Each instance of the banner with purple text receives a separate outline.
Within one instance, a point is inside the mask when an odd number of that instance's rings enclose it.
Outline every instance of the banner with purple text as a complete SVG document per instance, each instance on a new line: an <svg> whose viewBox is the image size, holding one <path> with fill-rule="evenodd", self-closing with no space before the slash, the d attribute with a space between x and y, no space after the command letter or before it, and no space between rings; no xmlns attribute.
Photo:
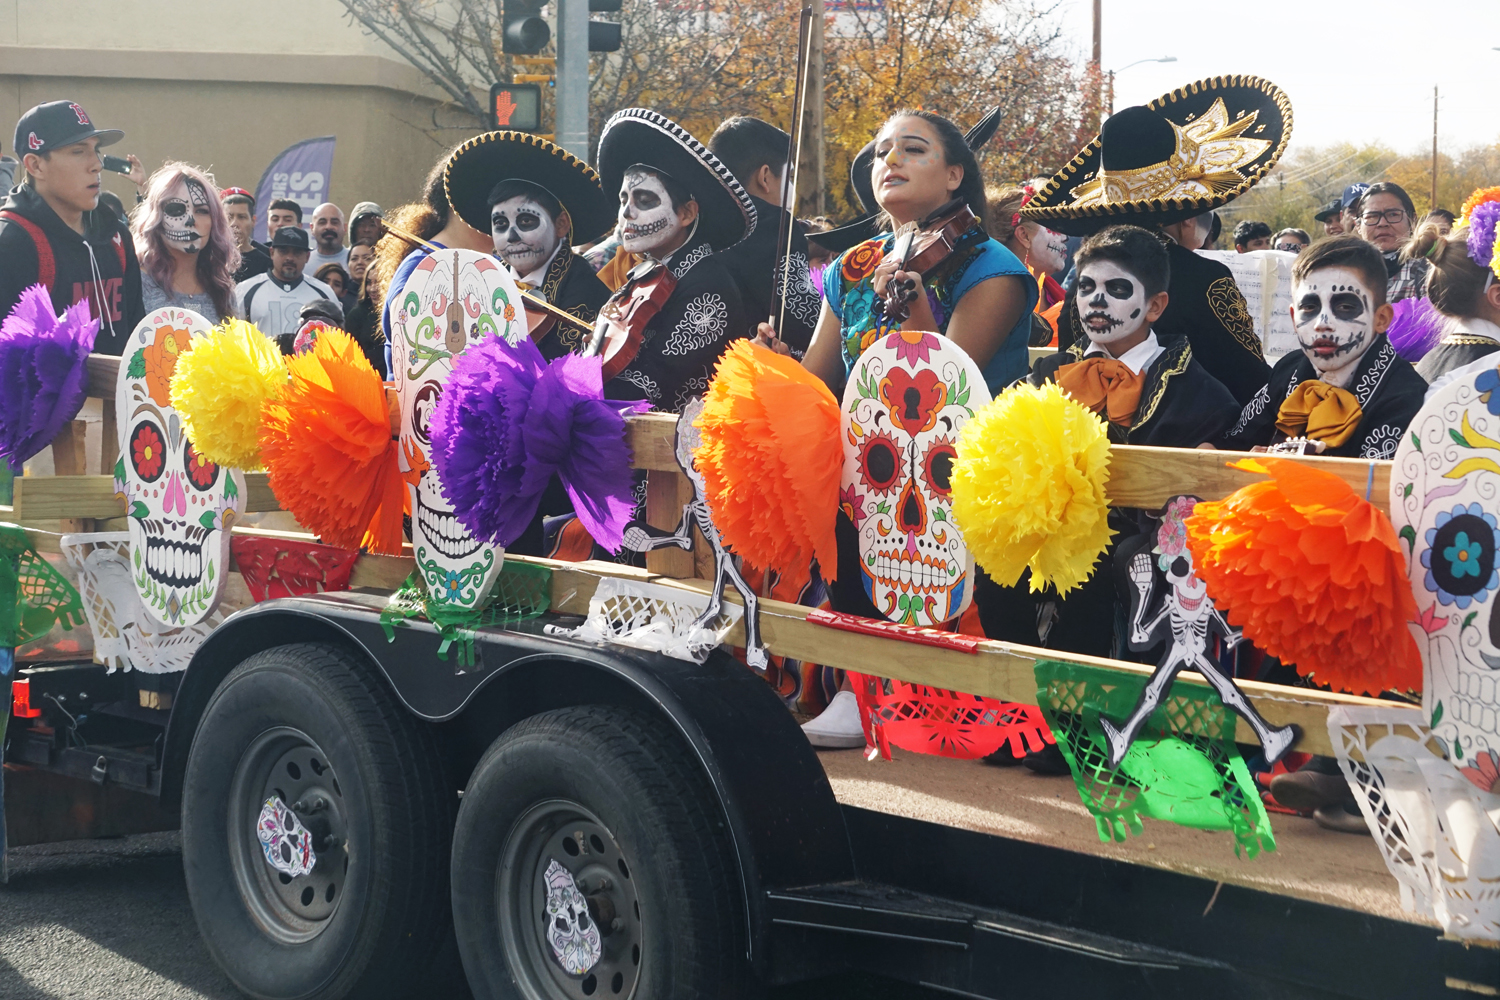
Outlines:
<svg viewBox="0 0 1500 1000"><path fill-rule="evenodd" d="M277 156L263 174L255 190L256 212L254 239L263 242L267 241L266 222L267 209L272 201L286 198L295 201L302 207L304 222L309 222L317 206L327 201L336 137L326 136L303 140L290 146Z"/></svg>

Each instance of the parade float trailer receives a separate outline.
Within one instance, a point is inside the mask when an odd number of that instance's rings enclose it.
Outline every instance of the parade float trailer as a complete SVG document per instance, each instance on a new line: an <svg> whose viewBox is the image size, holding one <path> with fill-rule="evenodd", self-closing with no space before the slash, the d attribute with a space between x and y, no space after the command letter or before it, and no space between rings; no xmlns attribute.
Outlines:
<svg viewBox="0 0 1500 1000"><path fill-rule="evenodd" d="M135 674L51 652L17 663L3 778L7 846L183 827L189 888L212 954L252 996L378 996L380 984L421 982L453 912L458 939L490 960L469 973L479 996L669 996L691 981L723 996L755 994L760 987L863 969L964 997L1107 991L1117 996L1458 997L1500 993L1500 954L1491 943L1446 936L1431 918L1410 912L1374 841L1321 831L1305 818L1278 820L1275 851L1247 860L1226 838L1150 820L1139 837L1101 840L1068 781L913 753L815 752L773 690L721 647L700 663L570 634L609 588L702 608L713 566L700 537L694 549L651 552L647 569L507 556L493 625L477 628L462 652L419 615L389 629L388 600L412 570L411 558L360 555L344 590L265 600L214 625L173 684L139 692ZM1039 661L1090 665L1139 683L1151 668L983 640L943 641L915 628L861 629L798 605L761 600L760 637L772 655L1034 706ZM125 510L112 479L114 428L107 427L99 474L86 474L80 420L52 443L57 476L18 477L0 519L24 526L31 546L56 561L65 535L119 528ZM1111 451L1110 503L1151 509L1182 493L1218 499L1256 478L1226 465L1222 454L1118 446ZM1241 686L1268 722L1300 727L1298 750L1333 756L1328 712L1347 707L1422 713L1361 697L1242 681ZM634 466L648 471L649 520L674 528L694 493L676 458L672 417L646 414L628 421ZM1392 463L1305 457L1385 506ZM281 842L306 855L273 870L255 828L268 795L286 804ZM109 400L117 386L118 359L89 358L89 395ZM279 509L262 473L245 475L245 512ZM745 642L739 606L731 593L725 647ZM309 536L239 527L238 535L293 543ZM635 828L614 830L599 819L624 803ZM469 819L453 829L462 794ZM1177 687L1205 687L1189 673Z"/></svg>

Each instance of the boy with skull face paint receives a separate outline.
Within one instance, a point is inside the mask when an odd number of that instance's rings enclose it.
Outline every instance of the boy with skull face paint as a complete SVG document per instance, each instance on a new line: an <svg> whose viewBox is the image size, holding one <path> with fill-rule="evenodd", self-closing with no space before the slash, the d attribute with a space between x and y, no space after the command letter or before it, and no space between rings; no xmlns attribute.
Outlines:
<svg viewBox="0 0 1500 1000"><path fill-rule="evenodd" d="M1237 450L1281 444L1291 438L1306 439L1314 452L1333 456L1390 459L1423 401L1427 385L1411 364L1399 357L1385 335L1394 311L1386 300L1386 267L1379 250L1357 237L1343 236L1321 240L1299 255L1293 269L1292 322L1302 350L1285 355L1274 368L1269 382L1244 408L1237 422L1219 444Z"/></svg>

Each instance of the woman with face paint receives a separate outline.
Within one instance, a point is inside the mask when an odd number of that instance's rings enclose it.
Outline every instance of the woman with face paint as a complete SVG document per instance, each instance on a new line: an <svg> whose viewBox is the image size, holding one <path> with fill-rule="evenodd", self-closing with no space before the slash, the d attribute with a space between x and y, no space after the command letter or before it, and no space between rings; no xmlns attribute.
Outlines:
<svg viewBox="0 0 1500 1000"><path fill-rule="evenodd" d="M1410 363L1399 357L1385 334L1394 312L1386 300L1386 267L1379 249L1356 236L1320 240L1298 256L1293 268L1292 322L1301 350L1284 355L1272 370L1269 382L1244 408L1236 424L1220 443L1224 447L1241 450L1277 445L1292 439L1309 442L1313 451L1334 456L1389 460L1423 401L1427 384Z"/></svg>
<svg viewBox="0 0 1500 1000"><path fill-rule="evenodd" d="M872 179L885 233L848 250L826 269L824 281L825 303L804 364L831 386L840 386L860 354L879 337L896 329L936 331L950 338L979 364L993 393L1025 376L1032 311L1039 297L1036 284L1017 256L987 234L988 208L978 164L962 133L948 120L927 111L902 111L888 119L876 136ZM965 201L980 223L961 240L959 249L926 276L900 271L896 257L887 257L895 245L895 229L907 224L918 225L957 196ZM899 324L888 321L882 307L887 284L893 280L911 281L921 291L910 304L910 316Z"/></svg>
<svg viewBox="0 0 1500 1000"><path fill-rule="evenodd" d="M240 255L212 178L198 168L182 162L168 162L147 180L147 192L131 228L142 274L142 296L147 313L167 305L189 309L216 323L234 314L234 272L239 266Z"/></svg>
<svg viewBox="0 0 1500 1000"><path fill-rule="evenodd" d="M1058 318L1067 292L1054 276L1065 268L1067 257L1067 236L1038 223L1022 219L1020 211L1042 183L1030 181L1027 185L996 188L988 192L995 238L1019 258L1038 283L1039 298L1036 304L1030 340L1030 346L1044 346L1056 343Z"/></svg>

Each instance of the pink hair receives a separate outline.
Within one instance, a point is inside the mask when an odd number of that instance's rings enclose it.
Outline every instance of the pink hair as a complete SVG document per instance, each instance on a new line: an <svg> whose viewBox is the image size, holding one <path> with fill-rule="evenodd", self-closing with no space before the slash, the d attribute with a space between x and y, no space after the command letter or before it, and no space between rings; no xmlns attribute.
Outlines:
<svg viewBox="0 0 1500 1000"><path fill-rule="evenodd" d="M169 161L151 175L147 182L145 199L135 212L131 227L137 255L142 271L150 274L159 286L170 293L172 286L172 258L161 230L163 221L162 205L167 200L168 192L180 181L193 181L203 186L208 197L211 220L210 232L203 248L195 257L198 278L209 294L221 319L231 317L234 307L234 282L232 276L240 264L240 254L228 225L227 218L219 198L219 191L211 175L197 167L180 161Z"/></svg>

